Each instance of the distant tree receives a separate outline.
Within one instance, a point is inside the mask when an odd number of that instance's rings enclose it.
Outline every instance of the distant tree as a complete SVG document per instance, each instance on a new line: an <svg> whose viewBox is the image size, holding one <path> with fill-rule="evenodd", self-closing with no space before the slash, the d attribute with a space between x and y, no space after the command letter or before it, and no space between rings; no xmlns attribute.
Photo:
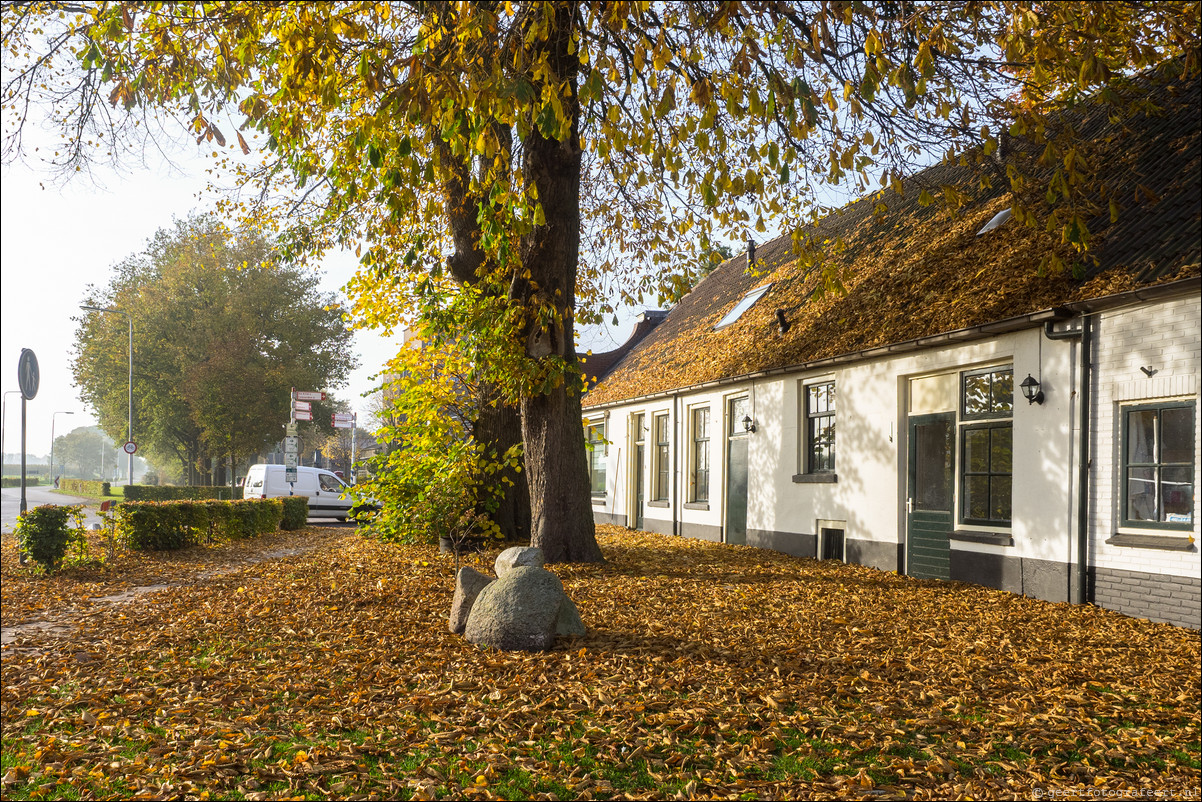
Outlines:
<svg viewBox="0 0 1202 802"><path fill-rule="evenodd" d="M84 303L131 312L134 323L134 396L136 440L154 456L175 458L189 482L206 472L212 482L243 459L279 439L288 416L290 388L318 389L339 386L356 364L350 349L351 338L334 295L318 292L316 274L278 262L268 242L256 232L232 232L211 218L200 217L178 222L173 230L160 230L146 250L119 263L107 287L89 287ZM126 427L126 328L117 316L86 313L79 316L73 370L85 400L96 409L104 430L121 437Z"/></svg>
<svg viewBox="0 0 1202 802"><path fill-rule="evenodd" d="M56 437L54 446L55 474L84 479L106 479L114 475L124 474L126 458L123 452L116 448L113 439L104 434L98 427L78 427L70 432Z"/></svg>

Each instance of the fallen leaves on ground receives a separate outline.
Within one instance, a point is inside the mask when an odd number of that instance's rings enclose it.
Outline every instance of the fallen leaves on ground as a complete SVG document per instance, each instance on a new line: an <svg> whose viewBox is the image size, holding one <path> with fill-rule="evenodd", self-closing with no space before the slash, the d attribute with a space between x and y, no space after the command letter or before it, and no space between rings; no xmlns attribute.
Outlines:
<svg viewBox="0 0 1202 802"><path fill-rule="evenodd" d="M1109 788L1180 794L1199 787L1199 634L1094 608L1048 603L962 584L915 580L856 566L791 558L777 553L600 527L605 565L554 566L591 632L538 655L477 648L447 631L453 561L429 548L384 545L342 532L303 555L256 563L89 615L71 640L32 636L5 650L3 666L4 797L85 797L506 799L701 798L1025 798L1049 791L1083 798Z"/></svg>

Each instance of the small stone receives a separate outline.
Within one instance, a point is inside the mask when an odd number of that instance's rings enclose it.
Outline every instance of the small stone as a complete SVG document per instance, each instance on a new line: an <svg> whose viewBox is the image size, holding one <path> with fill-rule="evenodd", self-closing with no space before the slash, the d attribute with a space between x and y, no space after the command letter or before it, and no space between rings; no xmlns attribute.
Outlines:
<svg viewBox="0 0 1202 802"><path fill-rule="evenodd" d="M492 577L483 574L470 567L465 566L460 569L456 579L456 587L453 599L448 625L451 632L460 635L464 634L469 615L479 594L486 586L495 581Z"/></svg>
<svg viewBox="0 0 1202 802"><path fill-rule="evenodd" d="M544 552L538 547L519 547L506 548L495 560L495 571L498 578L504 576L509 570L519 567L529 567L542 568L545 564Z"/></svg>
<svg viewBox="0 0 1202 802"><path fill-rule="evenodd" d="M481 591L469 615L464 635L472 643L509 651L544 651L553 647L562 601L566 598L561 581L552 573L540 567L530 566L518 566L511 569Z"/></svg>

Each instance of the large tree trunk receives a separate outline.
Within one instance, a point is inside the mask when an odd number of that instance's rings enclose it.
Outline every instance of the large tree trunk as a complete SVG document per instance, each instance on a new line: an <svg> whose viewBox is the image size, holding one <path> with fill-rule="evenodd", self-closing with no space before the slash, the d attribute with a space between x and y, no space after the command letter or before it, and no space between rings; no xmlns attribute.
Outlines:
<svg viewBox="0 0 1202 802"><path fill-rule="evenodd" d="M490 517L500 528L505 539L513 541L529 541L531 534L531 522L530 499L525 470L520 471L507 470L498 475L497 479L503 483L506 478L514 484L506 486L498 509L490 513ZM522 432L520 412L516 406L501 404L494 406L484 402L474 428L473 437L501 458L512 446L522 443ZM487 399L496 398L486 387L481 394Z"/></svg>
<svg viewBox="0 0 1202 802"><path fill-rule="evenodd" d="M525 141L526 179L535 183L547 223L531 231L522 246L522 265L532 280L521 284L519 301L530 311L527 334L528 354L534 358L560 355L572 369L578 365L574 347L573 312L580 243L580 205L581 157L577 87L579 61L571 51L572 3L558 3L546 44L548 61L556 77L567 82L571 95L563 99L564 110L573 124L567 142L543 136L536 126ZM532 510L532 544L542 549L548 562L600 562L603 558L595 536L578 384L571 375L545 394L523 399L521 406L523 436ZM532 312L540 307L556 309L560 324L541 330Z"/></svg>

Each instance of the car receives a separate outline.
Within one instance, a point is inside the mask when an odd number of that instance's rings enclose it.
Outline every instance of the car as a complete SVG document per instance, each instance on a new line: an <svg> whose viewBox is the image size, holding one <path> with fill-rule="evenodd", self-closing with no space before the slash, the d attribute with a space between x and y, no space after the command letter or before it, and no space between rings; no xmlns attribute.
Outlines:
<svg viewBox="0 0 1202 802"><path fill-rule="evenodd" d="M351 488L340 480L333 472L311 467L298 467L296 483L286 482L286 466L275 464L254 464L248 469L244 486L244 499L307 496L310 517L325 517L346 521L356 503L351 494Z"/></svg>

